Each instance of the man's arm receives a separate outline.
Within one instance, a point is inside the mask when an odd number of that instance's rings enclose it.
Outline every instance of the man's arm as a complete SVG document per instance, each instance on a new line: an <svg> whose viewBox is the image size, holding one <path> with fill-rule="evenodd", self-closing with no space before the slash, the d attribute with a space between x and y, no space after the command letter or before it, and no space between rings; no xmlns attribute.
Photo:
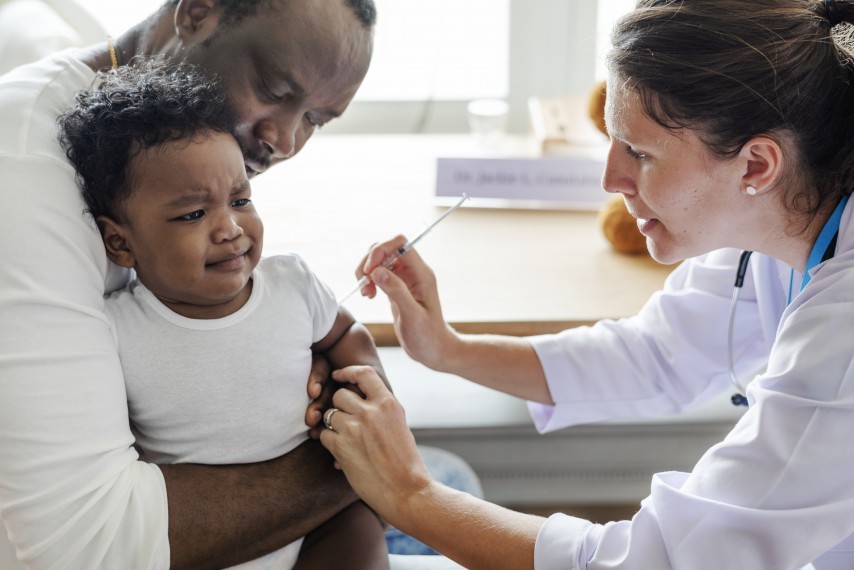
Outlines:
<svg viewBox="0 0 854 570"><path fill-rule="evenodd" d="M354 502L356 497L342 474L333 468L331 457L317 441L309 440L284 456L261 463L235 466L173 465L160 466L166 481L169 509L169 536L172 568L221 568L256 558L280 548L312 531Z"/></svg>

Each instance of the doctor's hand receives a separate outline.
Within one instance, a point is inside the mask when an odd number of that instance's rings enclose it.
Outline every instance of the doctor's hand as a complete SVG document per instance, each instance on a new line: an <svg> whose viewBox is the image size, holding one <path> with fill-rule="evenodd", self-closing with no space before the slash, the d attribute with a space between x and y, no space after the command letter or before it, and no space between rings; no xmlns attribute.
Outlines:
<svg viewBox="0 0 854 570"><path fill-rule="evenodd" d="M457 333L445 322L442 312L435 275L432 270L422 259L416 250L412 249L398 259L390 271L382 265L385 260L396 255L397 250L408 241L404 236L397 236L391 240L373 245L356 272L357 279L367 274L371 281L362 289L363 295L373 298L378 287L386 294L390 302L394 320L394 329L399 342L409 356L431 368L441 370L444 359L449 357L459 340Z"/></svg>
<svg viewBox="0 0 854 570"><path fill-rule="evenodd" d="M404 410L373 368L365 366L350 366L333 372L333 379L339 382L355 384L364 396L350 390L338 390L333 398L333 412L324 419L328 428L321 432L320 441L332 454L353 488L380 516L398 526L406 514L408 499L427 488L432 480L417 449L414 438L407 425Z"/></svg>

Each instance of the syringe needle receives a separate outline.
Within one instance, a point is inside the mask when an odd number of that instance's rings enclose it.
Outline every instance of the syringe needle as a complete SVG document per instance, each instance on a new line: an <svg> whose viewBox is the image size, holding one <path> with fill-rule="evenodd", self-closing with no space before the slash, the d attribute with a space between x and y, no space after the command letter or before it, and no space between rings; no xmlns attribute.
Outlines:
<svg viewBox="0 0 854 570"><path fill-rule="evenodd" d="M412 249L416 243L424 237L443 220L462 205L469 197L464 193L459 201L450 208L414 238L402 246L397 250L397 254L385 259L382 265L388 269L391 270L398 259ZM370 280L367 276L363 276L357 283L355 287L337 302L341 304L367 284Z"/></svg>
<svg viewBox="0 0 854 570"><path fill-rule="evenodd" d="M399 255L402 255L411 249L419 241L424 237L436 226L458 208L468 199L468 196L464 193L459 201L450 208L426 228L417 236L408 242L398 250Z"/></svg>
<svg viewBox="0 0 854 570"><path fill-rule="evenodd" d="M368 276L363 276L357 283L357 285L348 293L338 300L339 305L343 304L346 300L358 291L360 291L369 281Z"/></svg>
<svg viewBox="0 0 854 570"><path fill-rule="evenodd" d="M355 287L338 301L339 306L341 304L358 291L360 291L364 286L368 284L370 280L367 276L363 276L357 283ZM388 258L381 264L388 269L391 270L394 265L400 257L399 255L395 255Z"/></svg>

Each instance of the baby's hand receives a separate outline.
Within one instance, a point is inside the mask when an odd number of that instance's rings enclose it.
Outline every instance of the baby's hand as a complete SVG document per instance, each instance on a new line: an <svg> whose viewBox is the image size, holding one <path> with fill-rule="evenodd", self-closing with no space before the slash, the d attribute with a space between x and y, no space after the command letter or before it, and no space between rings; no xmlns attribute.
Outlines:
<svg viewBox="0 0 854 570"><path fill-rule="evenodd" d="M308 397L312 400L307 408L304 421L309 428L309 436L317 440L322 429L321 421L323 412L331 406L332 397L337 386L331 379L331 370L328 362L321 354L313 353L312 365L307 384Z"/></svg>

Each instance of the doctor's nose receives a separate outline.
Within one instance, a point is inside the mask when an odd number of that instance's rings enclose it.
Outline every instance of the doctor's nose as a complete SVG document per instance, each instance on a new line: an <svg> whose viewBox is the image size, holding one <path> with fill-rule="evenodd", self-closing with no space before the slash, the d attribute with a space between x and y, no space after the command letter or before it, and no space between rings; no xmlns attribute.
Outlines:
<svg viewBox="0 0 854 570"><path fill-rule="evenodd" d="M301 119L301 115L296 113L283 112L274 117L260 121L255 127L255 135L266 152L270 154L270 160L275 161L289 158L296 153Z"/></svg>
<svg viewBox="0 0 854 570"><path fill-rule="evenodd" d="M602 179L602 186L605 191L611 193L619 193L633 196L636 192L636 187L633 179L631 175L630 163L626 162L633 160L625 151L617 141L612 140L608 153Z"/></svg>

